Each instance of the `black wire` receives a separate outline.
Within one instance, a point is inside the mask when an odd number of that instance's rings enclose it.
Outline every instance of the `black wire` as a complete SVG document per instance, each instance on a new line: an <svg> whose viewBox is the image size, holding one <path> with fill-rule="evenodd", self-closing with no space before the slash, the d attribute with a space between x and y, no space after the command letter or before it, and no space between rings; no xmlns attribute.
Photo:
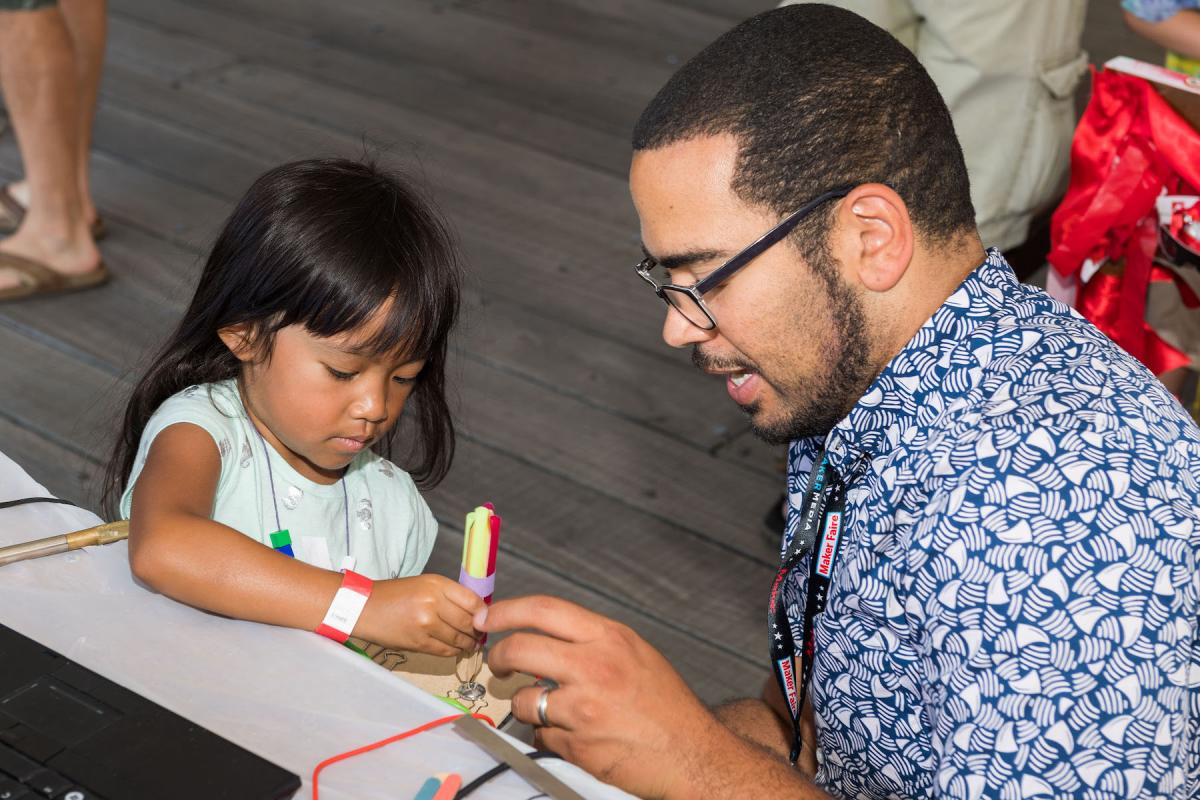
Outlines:
<svg viewBox="0 0 1200 800"><path fill-rule="evenodd" d="M75 505L69 501L50 497L30 497L7 501L0 502L0 509L8 508L26 504L37 503L45 503Z"/></svg>
<svg viewBox="0 0 1200 800"><path fill-rule="evenodd" d="M511 768L508 763L501 763L460 788L453 800L463 800L483 785ZM558 754L550 751L535 751L528 754L529 758L534 759L553 758L562 760ZM538 797L545 795L534 795Z"/></svg>

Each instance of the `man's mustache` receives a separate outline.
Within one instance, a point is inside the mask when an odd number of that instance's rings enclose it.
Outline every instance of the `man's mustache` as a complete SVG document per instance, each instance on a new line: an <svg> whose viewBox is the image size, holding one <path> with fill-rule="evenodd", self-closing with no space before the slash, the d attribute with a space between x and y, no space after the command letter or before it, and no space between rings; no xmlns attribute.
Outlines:
<svg viewBox="0 0 1200 800"><path fill-rule="evenodd" d="M713 356L701 350L699 345L695 345L692 351L691 359L694 366L703 371L718 371L727 372L732 371L759 372L758 368L753 364L747 361L730 358L721 358Z"/></svg>

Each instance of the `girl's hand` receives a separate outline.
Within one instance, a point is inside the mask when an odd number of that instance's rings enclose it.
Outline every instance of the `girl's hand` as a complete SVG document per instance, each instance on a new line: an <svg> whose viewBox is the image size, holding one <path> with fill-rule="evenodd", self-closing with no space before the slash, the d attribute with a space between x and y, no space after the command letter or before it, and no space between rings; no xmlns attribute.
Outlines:
<svg viewBox="0 0 1200 800"><path fill-rule="evenodd" d="M483 600L470 590L441 575L424 574L416 576L375 582L372 593L354 630L354 635L390 648L410 650L441 656L449 656L473 652L479 635L473 624L473 615L485 607Z"/></svg>

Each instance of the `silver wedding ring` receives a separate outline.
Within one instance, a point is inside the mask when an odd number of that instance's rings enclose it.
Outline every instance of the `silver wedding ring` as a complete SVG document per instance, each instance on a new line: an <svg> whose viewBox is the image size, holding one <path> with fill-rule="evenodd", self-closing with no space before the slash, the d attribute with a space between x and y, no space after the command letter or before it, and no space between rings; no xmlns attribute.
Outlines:
<svg viewBox="0 0 1200 800"><path fill-rule="evenodd" d="M550 725L547 716L547 703L550 692L560 687L558 683L552 679L548 678L542 678L537 681L535 685L542 687L542 691L539 697L536 708L537 717L541 727L549 727Z"/></svg>

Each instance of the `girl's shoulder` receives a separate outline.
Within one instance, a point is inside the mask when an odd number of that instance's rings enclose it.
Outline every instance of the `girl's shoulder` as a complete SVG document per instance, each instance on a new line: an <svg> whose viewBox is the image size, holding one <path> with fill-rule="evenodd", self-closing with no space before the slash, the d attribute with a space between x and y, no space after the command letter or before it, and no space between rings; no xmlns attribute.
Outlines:
<svg viewBox="0 0 1200 800"><path fill-rule="evenodd" d="M239 426L244 414L235 381L223 381L189 386L166 399L155 411L147 423L142 439L152 438L168 426L182 422L192 423L209 432L220 447Z"/></svg>
<svg viewBox="0 0 1200 800"><path fill-rule="evenodd" d="M166 399L154 413L189 411L202 414L214 412L224 417L237 419L243 415L241 403L234 379L223 381L192 385L185 388Z"/></svg>

